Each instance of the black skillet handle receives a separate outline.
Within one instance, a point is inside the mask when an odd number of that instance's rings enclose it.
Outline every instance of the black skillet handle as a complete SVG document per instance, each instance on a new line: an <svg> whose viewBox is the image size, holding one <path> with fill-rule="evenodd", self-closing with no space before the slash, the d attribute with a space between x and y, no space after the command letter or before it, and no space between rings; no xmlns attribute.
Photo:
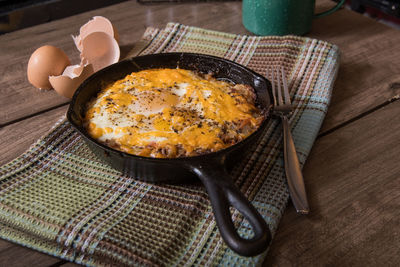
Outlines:
<svg viewBox="0 0 400 267"><path fill-rule="evenodd" d="M268 226L262 217L254 207L235 186L233 181L231 180L222 163L217 161L213 162L201 163L196 166L191 167L192 171L199 177L205 186L211 201L214 214L221 236L229 247L238 254L245 256L255 256L266 250L271 240L271 233ZM249 222L253 229L254 235L251 239L247 239L243 238L238 234L231 217L230 208L231 206L237 209Z"/></svg>

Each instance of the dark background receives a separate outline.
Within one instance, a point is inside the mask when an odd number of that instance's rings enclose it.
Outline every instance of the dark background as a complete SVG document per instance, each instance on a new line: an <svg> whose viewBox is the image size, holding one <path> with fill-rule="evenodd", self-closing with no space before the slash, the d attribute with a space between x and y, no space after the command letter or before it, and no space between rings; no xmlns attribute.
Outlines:
<svg viewBox="0 0 400 267"><path fill-rule="evenodd" d="M55 20L70 16L76 14L129 0L0 0L0 34L14 31L20 29ZM373 17L378 19L382 19L400 26L400 0L347 0L347 7L353 10ZM136 0L140 3L144 4L171 3L187 2L222 1L235 1L233 0ZM332 0L337 2L339 0Z"/></svg>

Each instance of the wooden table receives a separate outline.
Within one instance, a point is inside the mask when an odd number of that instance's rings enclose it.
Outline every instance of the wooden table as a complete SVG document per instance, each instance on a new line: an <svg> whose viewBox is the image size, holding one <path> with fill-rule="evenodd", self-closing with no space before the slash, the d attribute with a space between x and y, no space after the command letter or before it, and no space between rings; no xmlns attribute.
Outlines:
<svg viewBox="0 0 400 267"><path fill-rule="evenodd" d="M312 211L308 216L298 216L290 203L282 219L265 262L265 266L398 266L400 259L400 100L400 32L349 10L343 9L330 16L315 20L311 32L308 36L328 41L339 46L342 53L340 68L330 107L323 125L304 168L305 182ZM141 36L147 26L163 27L170 21L232 33L249 34L241 24L241 2L140 5L133 0L123 3L0 36L0 165L5 163L21 154L66 112L69 100L58 95L53 91L38 91L27 82L26 67L30 55L36 48L46 44L54 45L64 50L71 58L73 64L78 63L78 54L70 35L78 33L79 27L97 14L109 18L119 31L122 54L126 53ZM0 239L0 266L62 266L75 265ZM318 1L317 11L332 6L333 1Z"/></svg>

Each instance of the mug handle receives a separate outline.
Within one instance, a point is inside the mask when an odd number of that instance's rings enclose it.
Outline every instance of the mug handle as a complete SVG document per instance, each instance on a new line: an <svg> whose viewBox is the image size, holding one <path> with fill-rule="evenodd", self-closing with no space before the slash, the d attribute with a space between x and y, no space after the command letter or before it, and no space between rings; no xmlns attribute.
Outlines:
<svg viewBox="0 0 400 267"><path fill-rule="evenodd" d="M329 15L333 13L339 9L345 2L345 0L340 0L340 2L334 7L328 10L314 15L315 18L319 18L324 16Z"/></svg>

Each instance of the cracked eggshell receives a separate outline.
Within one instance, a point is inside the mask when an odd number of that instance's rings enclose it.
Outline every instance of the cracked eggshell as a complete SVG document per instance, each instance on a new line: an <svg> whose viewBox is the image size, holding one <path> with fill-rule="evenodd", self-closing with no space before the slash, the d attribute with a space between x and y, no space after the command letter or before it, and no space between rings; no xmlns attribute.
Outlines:
<svg viewBox="0 0 400 267"><path fill-rule="evenodd" d="M57 76L50 76L49 79L50 83L57 93L63 96L68 98L72 98L73 94L82 82L92 74L94 73L93 67L90 63L86 65L76 65L68 66L61 75Z"/></svg>
<svg viewBox="0 0 400 267"><path fill-rule="evenodd" d="M76 46L81 53L83 48L82 41L89 35L94 32L103 32L109 35L114 38L117 42L117 44L119 40L119 36L117 31L110 21L106 18L101 16L95 16L88 22L80 28L80 34L77 36L72 36Z"/></svg>
<svg viewBox="0 0 400 267"><path fill-rule="evenodd" d="M87 62L93 65L93 68L95 72L101 69L119 61L120 53L119 45L115 39L109 35L103 32L94 32L86 36L82 41L82 47L81 58L82 62Z"/></svg>

